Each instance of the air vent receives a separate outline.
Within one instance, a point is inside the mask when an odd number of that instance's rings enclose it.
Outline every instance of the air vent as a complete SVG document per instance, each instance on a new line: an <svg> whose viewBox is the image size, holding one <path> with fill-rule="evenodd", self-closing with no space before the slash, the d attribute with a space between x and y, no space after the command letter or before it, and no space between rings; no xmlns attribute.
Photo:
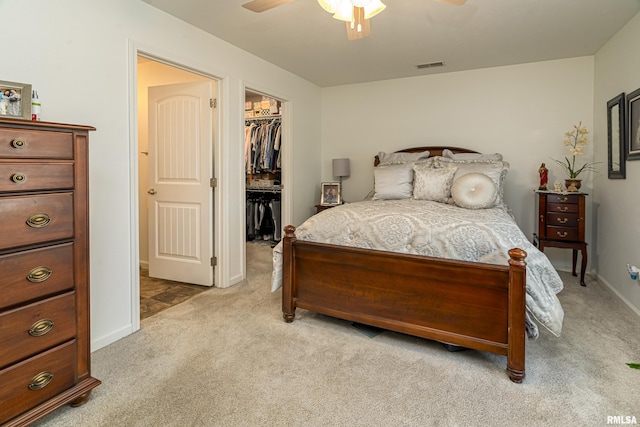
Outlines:
<svg viewBox="0 0 640 427"><path fill-rule="evenodd" d="M431 63L421 64L417 65L417 68L420 69L431 68L435 67L444 66L444 62L433 62Z"/></svg>

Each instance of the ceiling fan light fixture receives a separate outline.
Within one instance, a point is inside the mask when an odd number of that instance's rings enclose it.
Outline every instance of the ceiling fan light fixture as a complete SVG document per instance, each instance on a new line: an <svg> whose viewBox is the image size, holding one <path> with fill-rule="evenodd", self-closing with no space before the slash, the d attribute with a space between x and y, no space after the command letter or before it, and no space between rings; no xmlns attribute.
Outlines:
<svg viewBox="0 0 640 427"><path fill-rule="evenodd" d="M352 22L354 19L354 14L353 9L354 7L351 0L340 0L338 4L335 12L332 18L339 20L347 22Z"/></svg>
<svg viewBox="0 0 640 427"><path fill-rule="evenodd" d="M379 0L318 0L318 3L328 12L333 14L333 18L347 22L352 22L354 19L353 7L364 8L364 18L369 19L384 10L387 7Z"/></svg>
<svg viewBox="0 0 640 427"><path fill-rule="evenodd" d="M365 19L369 19L381 12L386 8L386 4L385 6L380 0L371 0L368 4L364 6L364 17Z"/></svg>
<svg viewBox="0 0 640 427"><path fill-rule="evenodd" d="M323 9L328 12L332 14L336 13L337 7L340 2L340 0L318 0L318 2Z"/></svg>

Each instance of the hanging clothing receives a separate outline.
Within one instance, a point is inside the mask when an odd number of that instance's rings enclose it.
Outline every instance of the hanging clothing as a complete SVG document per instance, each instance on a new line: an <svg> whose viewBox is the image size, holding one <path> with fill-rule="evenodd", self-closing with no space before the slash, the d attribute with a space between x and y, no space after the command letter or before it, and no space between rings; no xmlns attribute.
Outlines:
<svg viewBox="0 0 640 427"><path fill-rule="evenodd" d="M260 192L247 190L246 213L246 238L248 241L255 240L279 241L282 235L280 218L281 212L280 192Z"/></svg>
<svg viewBox="0 0 640 427"><path fill-rule="evenodd" d="M281 123L279 118L268 121L257 123L253 121L247 121L245 128L245 166L247 174L253 174L257 172L266 171L275 172L279 167L279 156L281 141Z"/></svg>

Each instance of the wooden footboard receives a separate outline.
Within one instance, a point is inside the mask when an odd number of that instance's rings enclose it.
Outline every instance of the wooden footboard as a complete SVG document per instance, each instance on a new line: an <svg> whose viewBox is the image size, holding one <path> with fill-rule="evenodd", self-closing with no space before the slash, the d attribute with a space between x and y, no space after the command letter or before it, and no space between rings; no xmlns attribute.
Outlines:
<svg viewBox="0 0 640 427"><path fill-rule="evenodd" d="M521 383L525 376L525 282L526 252L517 248L509 251L509 266L482 264L299 241L295 238L295 226L286 226L283 242L283 293L282 308L285 321L292 322L298 307L335 317L442 342L507 356L507 373L512 382Z"/></svg>

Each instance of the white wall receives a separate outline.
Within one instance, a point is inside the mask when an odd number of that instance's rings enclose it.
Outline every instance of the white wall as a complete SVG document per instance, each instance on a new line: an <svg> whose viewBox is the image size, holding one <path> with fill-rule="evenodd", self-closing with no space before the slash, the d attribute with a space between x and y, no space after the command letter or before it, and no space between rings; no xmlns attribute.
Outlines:
<svg viewBox="0 0 640 427"><path fill-rule="evenodd" d="M596 238L593 242L591 250L593 262L601 279L608 285L640 314L640 282L631 280L626 270L627 262L640 267L640 204L639 200L640 168L640 161L626 161L626 180L608 180L606 171L596 177L595 184L594 205ZM640 58L638 47L640 39L640 14L637 14L626 26L595 55L595 124L596 138L604 142L596 147L595 160L608 164L606 102L621 93L629 94L640 87Z"/></svg>
<svg viewBox="0 0 640 427"><path fill-rule="evenodd" d="M593 56L418 77L328 88L322 90L322 180L331 180L331 158L346 157L351 158L351 176L343 181L346 201L361 200L373 187L373 157L380 151L388 152L410 147L432 145L450 145L469 148L488 153L501 152L511 166L505 185L505 199L526 235L531 238L536 222L534 191L539 185L538 168L543 161L550 170L549 183L565 179L562 169L550 159L561 159L568 154L563 144L564 134L581 120L589 130L593 130ZM570 269L570 251L551 248L545 251L557 268ZM582 190L592 193L591 175L585 175ZM585 162L592 160L592 143L584 157ZM606 144L606 140L594 144Z"/></svg>
<svg viewBox="0 0 640 427"><path fill-rule="evenodd" d="M25 28L19 31L19 43L3 43L3 56L14 60L0 64L2 79L32 84L41 96L43 120L92 125L98 129L90 137L91 310L92 349L97 349L131 333L136 322L131 316L133 279L137 274L137 247L131 225L132 206L137 204L132 167L136 168L137 160L131 150L131 135L135 140L135 111L131 111L130 94L137 91L130 78L136 63L130 50L133 46L220 78L221 125L218 178L223 211L220 236L223 258L220 266L224 286L242 280L244 273L244 255L242 198L244 181L242 140L245 85L286 100L292 118L289 133L292 149L284 155L292 159L290 214L296 224L308 217L308 207L314 204L314 190L321 174L316 159L320 157L319 120L320 91L318 87L205 33L138 0L2 0L3 16L24 17ZM2 32L10 31L5 25Z"/></svg>

